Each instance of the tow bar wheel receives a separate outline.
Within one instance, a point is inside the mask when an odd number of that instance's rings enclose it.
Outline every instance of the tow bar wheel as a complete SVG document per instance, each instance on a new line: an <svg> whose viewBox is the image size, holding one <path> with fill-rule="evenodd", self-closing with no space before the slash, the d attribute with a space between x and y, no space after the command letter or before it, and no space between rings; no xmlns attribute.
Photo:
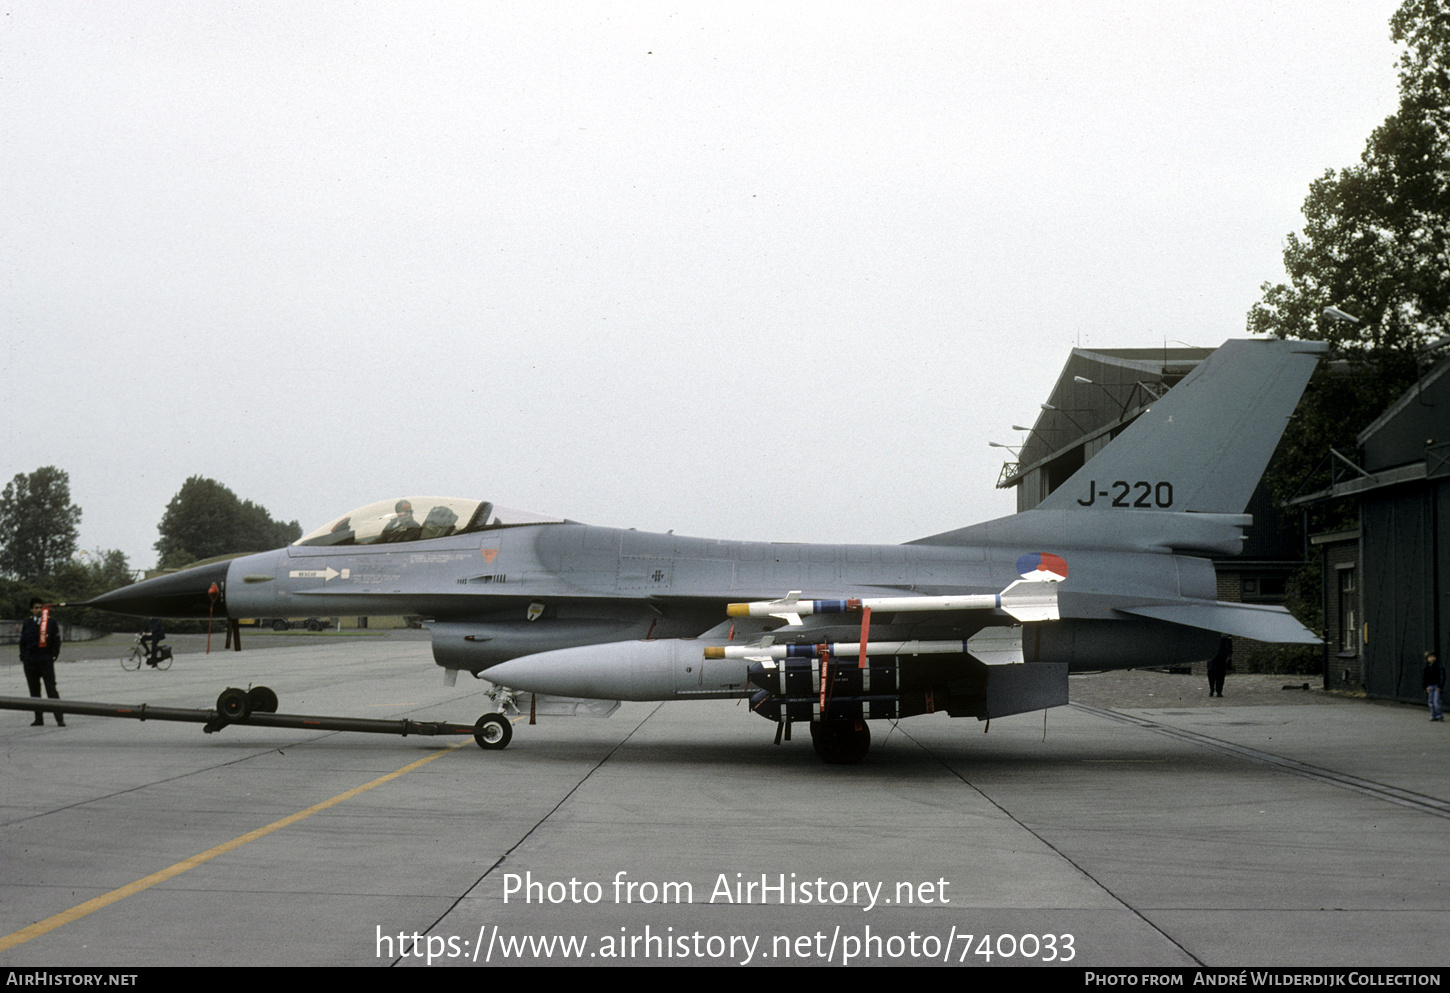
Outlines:
<svg viewBox="0 0 1450 993"><path fill-rule="evenodd" d="M224 690L217 699L216 709L219 715L229 721L243 721L250 715L252 708L247 690L232 687Z"/></svg>
<svg viewBox="0 0 1450 993"><path fill-rule="evenodd" d="M475 740L480 747L487 750L501 750L509 744L512 736L512 725L506 718L496 713L488 713L479 718L475 726Z"/></svg>

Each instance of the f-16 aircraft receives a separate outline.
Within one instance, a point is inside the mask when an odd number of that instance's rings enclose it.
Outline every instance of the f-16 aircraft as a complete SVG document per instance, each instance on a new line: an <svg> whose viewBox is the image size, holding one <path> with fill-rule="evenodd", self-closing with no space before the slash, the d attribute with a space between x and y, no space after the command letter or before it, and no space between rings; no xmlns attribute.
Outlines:
<svg viewBox="0 0 1450 993"><path fill-rule="evenodd" d="M1033 510L897 545L765 543L706 539L593 526L466 499L418 497L382 501L345 513L286 548L197 567L111 591L90 605L129 614L176 617L416 614L428 618L434 656L451 684L460 669L487 680L500 712L480 721L480 744L504 748L520 715L609 715L620 702L748 697L752 711L776 724L776 742L797 722L808 723L815 750L827 763L858 763L870 748L869 722L936 712L982 720L1066 704L1069 671L1183 664L1212 658L1224 633L1270 642L1319 643L1281 607L1218 602L1212 557L1237 554L1252 519L1244 509L1322 352L1323 343L1241 340L1224 344Z"/></svg>

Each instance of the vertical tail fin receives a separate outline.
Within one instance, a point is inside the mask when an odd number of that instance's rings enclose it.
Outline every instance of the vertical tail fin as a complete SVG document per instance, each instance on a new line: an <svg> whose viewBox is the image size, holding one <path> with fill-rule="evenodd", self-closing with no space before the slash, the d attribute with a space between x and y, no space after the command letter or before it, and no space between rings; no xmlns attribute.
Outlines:
<svg viewBox="0 0 1450 993"><path fill-rule="evenodd" d="M1325 343L1272 340L1231 340L1216 350L1191 373L1041 503L1037 509L1087 511L1131 507L1207 513L1238 514L1244 511L1319 359L1328 347Z"/></svg>

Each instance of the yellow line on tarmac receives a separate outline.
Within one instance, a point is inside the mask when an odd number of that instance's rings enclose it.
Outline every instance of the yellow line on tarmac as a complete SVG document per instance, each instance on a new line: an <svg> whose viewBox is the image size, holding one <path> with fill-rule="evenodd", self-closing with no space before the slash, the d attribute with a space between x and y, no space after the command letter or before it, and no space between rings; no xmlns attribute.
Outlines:
<svg viewBox="0 0 1450 993"><path fill-rule="evenodd" d="M416 769L462 746L465 742L458 742L395 771L224 843L129 884L87 901L70 909L0 938L0 953L14 947L183 873L255 840L321 812Z"/></svg>

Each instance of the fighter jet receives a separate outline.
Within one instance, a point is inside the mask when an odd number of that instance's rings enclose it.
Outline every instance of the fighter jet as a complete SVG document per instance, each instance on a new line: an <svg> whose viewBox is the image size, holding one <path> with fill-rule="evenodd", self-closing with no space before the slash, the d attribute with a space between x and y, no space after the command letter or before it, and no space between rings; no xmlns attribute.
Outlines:
<svg viewBox="0 0 1450 993"><path fill-rule="evenodd" d="M1066 704L1069 671L1183 664L1212 658L1224 633L1270 642L1317 644L1318 640L1281 607L1218 602L1212 556L1237 555L1252 519L1244 509L1325 346L1308 342L1242 340L1225 343L1033 510L897 545L766 543L707 539L594 526L501 507L487 501L417 496L374 503L339 516L286 548L186 570L111 591L91 605L146 617L247 617L418 614L428 619L434 656L450 685L460 669L488 681L499 711L481 721L480 744L503 748L521 715L608 715L623 701L749 698L751 711L776 724L776 741L796 723L808 723L815 750L827 763L858 763L870 748L869 722L936 712L982 720Z"/></svg>

